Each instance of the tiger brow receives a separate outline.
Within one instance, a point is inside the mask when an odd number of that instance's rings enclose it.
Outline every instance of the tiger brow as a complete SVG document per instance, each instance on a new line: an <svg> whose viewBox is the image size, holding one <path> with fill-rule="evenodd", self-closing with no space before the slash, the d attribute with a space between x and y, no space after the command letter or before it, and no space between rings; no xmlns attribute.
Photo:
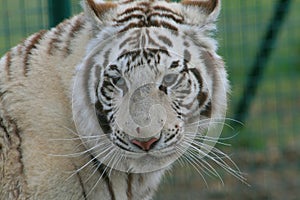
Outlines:
<svg viewBox="0 0 300 200"><path fill-rule="evenodd" d="M177 61L173 61L170 66L170 69L173 69L178 67L179 66L179 62L180 62L178 59Z"/></svg>
<svg viewBox="0 0 300 200"><path fill-rule="evenodd" d="M117 65L113 64L114 65L111 65L110 64L109 69L113 71L118 71L116 72L120 73L120 71Z"/></svg>
<svg viewBox="0 0 300 200"><path fill-rule="evenodd" d="M105 76L111 77L115 77L116 76L115 73L119 75L120 75L122 74L120 70L117 65L113 64L111 66L110 64L107 68L109 69L107 70L105 70L104 75Z"/></svg>
<svg viewBox="0 0 300 200"><path fill-rule="evenodd" d="M138 57L136 56L141 55L142 52L144 51L148 51L152 53L159 53L157 52L165 54L169 56L169 52L165 49L156 49L148 48L144 50L137 49L139 50L135 50L129 51L120 55L117 59L118 60L131 56Z"/></svg>

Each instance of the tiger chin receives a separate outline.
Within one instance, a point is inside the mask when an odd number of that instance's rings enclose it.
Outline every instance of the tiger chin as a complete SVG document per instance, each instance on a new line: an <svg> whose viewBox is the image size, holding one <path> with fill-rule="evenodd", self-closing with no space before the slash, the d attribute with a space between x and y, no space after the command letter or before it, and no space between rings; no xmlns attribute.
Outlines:
<svg viewBox="0 0 300 200"><path fill-rule="evenodd" d="M143 200L152 199L162 177L175 161L180 159L196 166L206 166L205 171L212 167L201 159L212 153L212 160L234 175L239 176L221 159L216 159L216 155L227 156L214 147L220 134L225 117L229 86L223 60L217 53L217 44L211 34L216 28L215 23L219 13L221 4L220 0L199 1L185 0L180 3L154 0L133 0L105 2L93 0L84 0L82 4L84 12L69 19L48 31L41 31L34 34L5 54L0 63L0 199L64 199Z"/></svg>

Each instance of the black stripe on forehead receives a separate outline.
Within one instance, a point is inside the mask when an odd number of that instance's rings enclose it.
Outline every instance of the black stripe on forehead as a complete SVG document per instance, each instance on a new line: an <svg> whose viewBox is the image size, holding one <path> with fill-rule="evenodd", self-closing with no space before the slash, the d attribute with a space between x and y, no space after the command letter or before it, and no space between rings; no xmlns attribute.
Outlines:
<svg viewBox="0 0 300 200"><path fill-rule="evenodd" d="M162 27L176 32L178 29L177 24L182 24L184 20L183 16L171 8L160 5L153 6L151 2L140 2L142 3L137 3L134 7L128 8L123 11L117 15L117 18L113 21L115 22L114 26L123 26L120 32L124 32L130 29L136 28L149 27Z"/></svg>
<svg viewBox="0 0 300 200"><path fill-rule="evenodd" d="M184 17L178 13L173 11L172 9L162 6L158 5L157 6L153 6L152 9L156 11L162 11L167 13L171 13L175 16L177 16L177 17L182 19L182 22Z"/></svg>
<svg viewBox="0 0 300 200"><path fill-rule="evenodd" d="M173 47L173 43L172 42L168 37L161 35L160 36L159 34L158 39L168 46L171 47Z"/></svg>
<svg viewBox="0 0 300 200"><path fill-rule="evenodd" d="M118 61L124 58L131 58L131 61L133 61L137 58L139 57L148 58L148 57L151 58L158 54L159 53L164 54L168 56L170 56L170 55L167 49L162 48L158 49L150 48L146 48L148 49L139 49L125 52L120 55L117 59Z"/></svg>
<svg viewBox="0 0 300 200"><path fill-rule="evenodd" d="M148 20L151 21L150 19L153 17L161 17L165 18L170 19L177 23L181 23L183 22L183 18L180 17L179 19L176 15L172 14L157 12L153 12L147 16Z"/></svg>

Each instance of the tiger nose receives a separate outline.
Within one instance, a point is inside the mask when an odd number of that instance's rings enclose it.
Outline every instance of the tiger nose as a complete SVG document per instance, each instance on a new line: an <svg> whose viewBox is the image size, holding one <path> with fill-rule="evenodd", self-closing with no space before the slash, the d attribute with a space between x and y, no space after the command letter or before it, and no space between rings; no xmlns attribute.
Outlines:
<svg viewBox="0 0 300 200"><path fill-rule="evenodd" d="M134 144L140 148L145 151L149 151L153 146L153 144L157 141L159 140L156 138L152 138L147 141L140 141L136 139L131 140L131 143Z"/></svg>

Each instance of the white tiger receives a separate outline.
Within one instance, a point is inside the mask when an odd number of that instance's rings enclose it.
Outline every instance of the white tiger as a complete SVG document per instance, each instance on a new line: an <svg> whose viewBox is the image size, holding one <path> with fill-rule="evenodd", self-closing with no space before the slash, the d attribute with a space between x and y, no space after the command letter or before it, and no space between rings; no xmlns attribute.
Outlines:
<svg viewBox="0 0 300 200"><path fill-rule="evenodd" d="M210 165L200 160L211 150L213 161L233 172L225 162L214 157L219 151L213 148L220 130L208 125L218 123L218 119L224 119L227 103L228 83L223 61L216 53L217 43L211 36L211 32L215 30L215 22L220 10L220 0L201 1L187 0L177 3L155 0L129 0L117 2L105 2L93 0L86 0L82 2L84 13L63 22L49 31L41 31L33 35L7 53L0 61L0 199L93 199L132 200L151 199L164 173L177 158L183 158L195 165L201 165L206 170L210 170ZM204 137L207 131L217 132L215 137Z"/></svg>

